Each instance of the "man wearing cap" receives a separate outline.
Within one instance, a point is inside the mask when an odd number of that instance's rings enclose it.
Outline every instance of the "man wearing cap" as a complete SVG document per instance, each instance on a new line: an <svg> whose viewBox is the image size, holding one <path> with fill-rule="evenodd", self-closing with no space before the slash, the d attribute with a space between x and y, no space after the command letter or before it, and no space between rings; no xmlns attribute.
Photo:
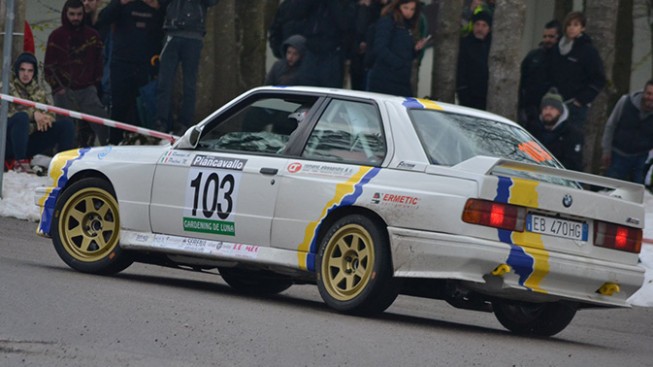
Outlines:
<svg viewBox="0 0 653 367"><path fill-rule="evenodd" d="M649 151L653 148L653 79L646 82L644 90L622 96L615 106L605 126L602 141L602 166L607 169L605 176L644 184L644 168Z"/></svg>
<svg viewBox="0 0 653 367"><path fill-rule="evenodd" d="M487 99L487 93L489 74L489 68L488 64L491 41L491 29L492 19L490 14L486 11L482 11L472 15L472 32L461 40L458 61L456 87L459 103L464 106L485 110Z"/></svg>
<svg viewBox="0 0 653 367"><path fill-rule="evenodd" d="M527 128L535 138L539 140L563 165L567 169L579 171L583 171L583 162L582 158L584 138L581 132L574 126L570 124L568 120L569 112L563 101L562 97L555 88L551 88L544 96L541 101L539 117L527 125Z"/></svg>
<svg viewBox="0 0 653 367"><path fill-rule="evenodd" d="M9 107L9 117L7 121L7 136L5 168L20 172L33 173L30 164L30 158L35 155L50 151L55 147L60 151L74 148L75 130L72 121L64 118L56 119L54 114L18 104L12 103ZM30 53L22 53L15 61L9 89L9 94L16 97L44 104L48 103L45 91L37 81L38 63L36 57Z"/></svg>
<svg viewBox="0 0 653 367"><path fill-rule="evenodd" d="M539 105L542 98L551 87L551 81L549 75L549 70L554 50L561 35L561 25L557 20L553 20L546 23L542 35L542 40L537 48L530 51L521 63L520 72L519 99L518 98L519 114L519 122L524 124L537 118L540 109Z"/></svg>

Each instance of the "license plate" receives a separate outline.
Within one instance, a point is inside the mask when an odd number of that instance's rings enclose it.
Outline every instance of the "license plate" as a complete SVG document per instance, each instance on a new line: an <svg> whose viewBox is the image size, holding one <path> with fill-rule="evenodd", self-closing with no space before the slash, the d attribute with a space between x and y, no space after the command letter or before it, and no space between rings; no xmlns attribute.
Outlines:
<svg viewBox="0 0 653 367"><path fill-rule="evenodd" d="M588 241L588 225L582 222L533 214L529 214L527 217L527 223L526 227L527 231L576 240L583 241Z"/></svg>

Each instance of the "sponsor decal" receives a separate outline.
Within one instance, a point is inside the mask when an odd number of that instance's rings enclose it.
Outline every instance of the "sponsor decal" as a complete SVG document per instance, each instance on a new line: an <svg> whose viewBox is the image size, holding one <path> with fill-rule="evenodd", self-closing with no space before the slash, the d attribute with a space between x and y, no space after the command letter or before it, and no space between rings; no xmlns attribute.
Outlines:
<svg viewBox="0 0 653 367"><path fill-rule="evenodd" d="M149 240L149 235L140 233L139 233L135 235L134 241L139 242L148 242Z"/></svg>
<svg viewBox="0 0 653 367"><path fill-rule="evenodd" d="M321 164L304 164L301 169L303 173L319 175L327 176L346 177L351 177L354 173L355 168L350 166L335 165Z"/></svg>
<svg viewBox="0 0 653 367"><path fill-rule="evenodd" d="M640 220L636 218L629 217L626 219L626 223L632 224L634 225L638 225L640 224Z"/></svg>
<svg viewBox="0 0 653 367"><path fill-rule="evenodd" d="M371 200L372 204L387 205L409 207L413 208L417 208L419 205L420 198L415 196L392 194L375 192Z"/></svg>
<svg viewBox="0 0 653 367"><path fill-rule="evenodd" d="M260 247L258 246L241 244L225 243L225 246L221 249L220 254L240 258L248 258L252 259L257 257L259 252Z"/></svg>
<svg viewBox="0 0 653 367"><path fill-rule="evenodd" d="M99 160L103 160L112 150L112 146L107 146L97 154L98 161Z"/></svg>
<svg viewBox="0 0 653 367"><path fill-rule="evenodd" d="M299 172L302 168L302 164L298 162L293 162L288 165L287 169L289 173L294 173Z"/></svg>
<svg viewBox="0 0 653 367"><path fill-rule="evenodd" d="M241 258L254 259L258 257L260 247L255 245L251 245L218 241L214 241L202 239L190 238L166 235L155 235L151 245L157 248L178 250L192 253L212 255L220 257Z"/></svg>
<svg viewBox="0 0 653 367"><path fill-rule="evenodd" d="M413 169L415 168L415 164L402 161L398 164L398 168Z"/></svg>
<svg viewBox="0 0 653 367"><path fill-rule="evenodd" d="M162 163L174 165L180 165L185 166L189 165L190 160L192 155L192 153L185 152L176 150L170 150L162 157L161 162Z"/></svg>
<svg viewBox="0 0 653 367"><path fill-rule="evenodd" d="M539 163L540 162L549 161L554 158L547 152L537 143L534 141L530 141L528 142L521 143L518 145L518 149L527 155L534 160Z"/></svg>
<svg viewBox="0 0 653 367"><path fill-rule="evenodd" d="M194 157L192 161L191 166L195 167L199 167L234 170L242 171L247 161L246 159L231 158L223 157L216 157L198 154Z"/></svg>
<svg viewBox="0 0 653 367"><path fill-rule="evenodd" d="M205 219L188 217L183 217L183 227L185 231L203 233L222 235L235 236L235 222Z"/></svg>

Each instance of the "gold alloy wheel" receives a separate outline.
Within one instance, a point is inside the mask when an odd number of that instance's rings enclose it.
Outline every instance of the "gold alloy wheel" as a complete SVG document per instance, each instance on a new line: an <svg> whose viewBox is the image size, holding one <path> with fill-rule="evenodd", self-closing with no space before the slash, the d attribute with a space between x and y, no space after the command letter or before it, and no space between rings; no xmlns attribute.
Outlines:
<svg viewBox="0 0 653 367"><path fill-rule="evenodd" d="M101 260L117 247L119 240L119 225L118 206L116 200L110 193L98 188L85 188L74 193L62 206L58 230L61 242L66 252L76 259L83 262L93 262Z"/></svg>
<svg viewBox="0 0 653 367"><path fill-rule="evenodd" d="M353 299L362 292L372 276L375 258L374 245L371 235L363 226L356 224L348 224L339 229L329 240L324 253L321 268L321 274L325 288L332 297L340 301L348 301Z"/></svg>

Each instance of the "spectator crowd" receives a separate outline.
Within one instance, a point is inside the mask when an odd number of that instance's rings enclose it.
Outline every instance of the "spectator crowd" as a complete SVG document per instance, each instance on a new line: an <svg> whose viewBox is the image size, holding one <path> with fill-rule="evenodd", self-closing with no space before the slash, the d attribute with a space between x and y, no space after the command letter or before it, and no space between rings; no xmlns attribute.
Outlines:
<svg viewBox="0 0 653 367"><path fill-rule="evenodd" d="M61 25L49 35L43 65L44 80L50 88L41 85L38 77L38 62L33 54L33 43L15 60L10 88L11 95L43 103L52 100L56 106L118 121L125 121L160 131L180 134L195 122L196 88L200 57L206 28L206 13L220 0L105 0L66 0L61 11ZM406 96L416 95L416 76L425 47L430 47L433 25L428 25L426 13L437 11L436 4L424 5L420 0L284 0L280 4L268 33L269 46L277 60L267 73L264 83L270 85L302 85L342 88L348 78L352 89ZM521 76L517 101L520 123L548 148L566 168L582 171L585 122L589 108L606 83L602 60L585 30L587 21L582 12L572 12L560 23L554 19L545 25L540 46L529 52L521 63ZM119 130L40 112L32 108L11 104L9 113L5 168L31 173L30 159L39 154L51 154L69 148L132 142L134 138ZM653 81L648 81L643 91L621 97L607 123L602 141L603 161L607 176L643 183L648 153L653 147ZM494 1L467 0L461 18L461 35L456 76L457 101L460 105L486 110L490 66L488 62L492 38ZM171 110L175 73L180 66L182 77L182 95L179 113L173 114Z"/></svg>

